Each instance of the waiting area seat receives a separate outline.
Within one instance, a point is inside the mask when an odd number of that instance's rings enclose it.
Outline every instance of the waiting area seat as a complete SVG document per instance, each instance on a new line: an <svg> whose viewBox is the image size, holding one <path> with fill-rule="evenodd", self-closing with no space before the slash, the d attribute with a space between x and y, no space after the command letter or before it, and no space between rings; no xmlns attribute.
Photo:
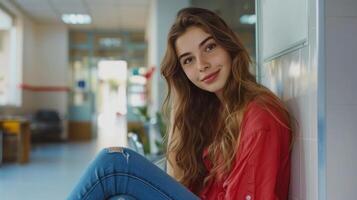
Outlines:
<svg viewBox="0 0 357 200"><path fill-rule="evenodd" d="M41 109L36 112L33 116L31 120L31 136L33 141L58 141L61 139L61 135L63 131L63 128L62 121L59 114L56 110L46 109Z"/></svg>

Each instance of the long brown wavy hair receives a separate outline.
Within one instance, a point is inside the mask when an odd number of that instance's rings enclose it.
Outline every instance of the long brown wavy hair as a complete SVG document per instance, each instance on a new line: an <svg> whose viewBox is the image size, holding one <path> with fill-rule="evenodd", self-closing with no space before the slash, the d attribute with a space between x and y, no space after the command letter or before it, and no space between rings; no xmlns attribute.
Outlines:
<svg viewBox="0 0 357 200"><path fill-rule="evenodd" d="M174 163L182 172L176 179L184 185L190 188L194 193L198 193L209 181L222 178L227 175L231 169L240 139L240 128L245 109L248 103L254 99L265 107L275 109L271 113L278 111L283 118L278 120L285 126L290 128L290 116L285 106L271 91L256 82L255 76L249 70L251 60L248 53L237 36L218 15L211 11L200 8L185 8L178 12L176 19L169 32L166 53L161 64L161 72L166 80L168 87L168 92L164 104L167 108L173 109L170 132L171 139L168 144L167 155L169 163ZM215 94L203 90L195 86L184 73L176 54L175 47L176 40L192 25L200 28L211 35L217 43L223 47L229 54L232 60L231 72L223 89L223 101L221 102ZM208 157L212 162L212 169L208 172L201 157L205 148L208 152Z"/></svg>

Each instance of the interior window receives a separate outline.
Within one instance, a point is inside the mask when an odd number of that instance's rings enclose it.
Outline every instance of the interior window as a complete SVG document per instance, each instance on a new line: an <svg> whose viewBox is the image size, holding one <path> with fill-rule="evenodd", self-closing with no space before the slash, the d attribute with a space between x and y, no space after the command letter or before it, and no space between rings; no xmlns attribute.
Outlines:
<svg viewBox="0 0 357 200"><path fill-rule="evenodd" d="M12 16L7 12L0 7L0 105L4 106L5 105L19 106L21 103L21 88L20 90L19 85L21 78L21 71L20 66L18 62L20 59L18 58L17 51L18 44L17 43L17 29L14 24L14 20Z"/></svg>

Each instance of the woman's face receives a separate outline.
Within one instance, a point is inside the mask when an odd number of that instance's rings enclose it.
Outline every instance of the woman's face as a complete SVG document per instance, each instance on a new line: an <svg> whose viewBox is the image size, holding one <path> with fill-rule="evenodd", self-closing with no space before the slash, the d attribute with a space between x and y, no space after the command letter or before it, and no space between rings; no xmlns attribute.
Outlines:
<svg viewBox="0 0 357 200"><path fill-rule="evenodd" d="M203 90L215 93L220 98L222 94L222 90L226 82L231 71L231 58L228 52L214 40L212 36L199 27L191 26L175 41L176 52L179 61L185 73L190 81L195 85Z"/></svg>

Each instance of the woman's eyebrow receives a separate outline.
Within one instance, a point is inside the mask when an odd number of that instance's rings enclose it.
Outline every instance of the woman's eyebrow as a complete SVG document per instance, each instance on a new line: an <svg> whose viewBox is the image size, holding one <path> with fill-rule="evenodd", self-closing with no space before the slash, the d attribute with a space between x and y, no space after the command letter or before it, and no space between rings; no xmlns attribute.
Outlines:
<svg viewBox="0 0 357 200"><path fill-rule="evenodd" d="M204 40L200 42L199 47L203 46L208 40L213 39L213 37L212 36L208 36L208 37L204 39Z"/></svg>
<svg viewBox="0 0 357 200"><path fill-rule="evenodd" d="M207 37L199 43L199 48L201 48L205 43L211 39L213 39L213 37L211 36L209 36ZM186 56L190 54L190 52L186 52L188 53L185 53L179 56L178 59L179 60L181 60L181 58Z"/></svg>
<svg viewBox="0 0 357 200"><path fill-rule="evenodd" d="M184 57L190 54L188 51L187 53L185 53L179 56L178 59L179 61Z"/></svg>

